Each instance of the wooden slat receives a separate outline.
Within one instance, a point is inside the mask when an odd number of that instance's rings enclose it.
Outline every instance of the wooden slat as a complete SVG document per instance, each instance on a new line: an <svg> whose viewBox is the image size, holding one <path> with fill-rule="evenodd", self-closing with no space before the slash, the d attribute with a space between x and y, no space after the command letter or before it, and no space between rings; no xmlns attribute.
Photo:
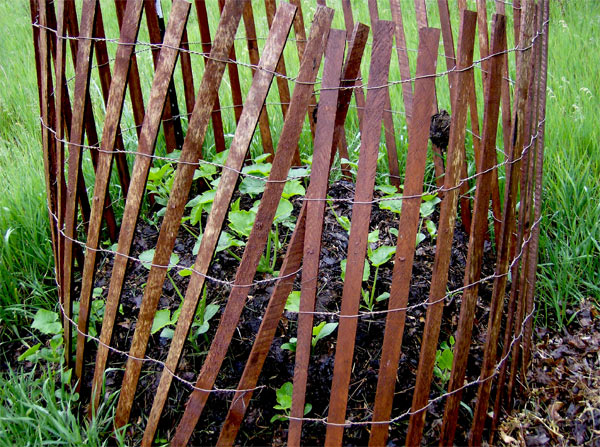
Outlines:
<svg viewBox="0 0 600 447"><path fill-rule="evenodd" d="M188 30L184 29L183 37L182 37L180 57L185 100L186 106L186 110L189 117L192 114L195 103L195 92L191 58L189 51L189 41L187 31Z"/></svg>
<svg viewBox="0 0 600 447"><path fill-rule="evenodd" d="M456 60L452 30L448 5L448 0L438 0L438 8L443 38L446 67L448 71L453 70L456 66ZM467 196L469 192L469 186L468 182L464 182L461 186L460 191L460 201L461 223L466 233L469 234L471 225L471 218L470 201ZM476 97L474 91L474 82L473 85L473 90L469 92L469 107L471 112L472 126L479 134L479 118L477 115ZM454 104L454 96L456 92L456 82L457 72L451 72L448 76L451 104ZM467 178L468 174L467 158L465 153L461 170L461 178ZM479 141L474 138L474 151L476 163L479 167Z"/></svg>
<svg viewBox="0 0 600 447"><path fill-rule="evenodd" d="M139 140L145 112L144 109L144 103L138 66L135 54L133 54L132 59L128 82L131 103L133 114L134 122L136 126L136 131ZM126 3L121 0L114 0L119 29L121 29L126 6Z"/></svg>
<svg viewBox="0 0 600 447"><path fill-rule="evenodd" d="M366 114L362 137L355 196L355 201L353 205L346 277L344 284L334 366L334 372L330 397L330 405L327 421L336 424L344 424L358 317L346 317L358 314L361 293L362 273L366 251L374 184L384 107L388 93L384 87L388 83L390 62L394 28L394 23L389 21L377 21L374 27L372 56L370 64ZM342 445L343 426L327 425L325 445Z"/></svg>
<svg viewBox="0 0 600 447"><path fill-rule="evenodd" d="M510 145L507 160L505 179L505 196L502 220L502 232L497 237L498 251L494 281L483 362L481 372L482 377L489 377L495 366L496 358L497 340L500 327L510 259L509 253L510 237L514 230L515 220L515 205L517 198L517 189L519 184L520 164L519 160L525 143L525 109L528 93L532 51L524 51L521 56L521 63L516 84L512 134L514 138ZM471 445L477 445L481 443L483 427L487 411L489 397L492 383L488 380L481 383L478 390L476 406L469 441ZM534 7L528 1L525 5L524 23L528 25L523 27L521 35L521 42L530 42L533 32L533 19ZM506 364L502 364L500 372L499 380L503 378Z"/></svg>
<svg viewBox="0 0 600 447"><path fill-rule="evenodd" d="M232 62L228 63L228 72L230 81L230 85L235 118L237 124L241 118L243 107L243 101L236 58L235 46L232 46L229 56L229 58ZM219 9L222 14L225 1L226 0L219 0Z"/></svg>
<svg viewBox="0 0 600 447"><path fill-rule="evenodd" d="M248 2L244 11L243 17L245 26L247 43L250 62L253 65L259 65L259 55L256 30L253 11L251 2ZM269 122L267 107L263 106L258 125L259 127L263 150L263 153L274 154L273 145ZM254 76L255 71L254 68L252 71Z"/></svg>
<svg viewBox="0 0 600 447"><path fill-rule="evenodd" d="M530 247L530 262L527 274L527 290L526 301L528 306L527 310L527 314L531 313L535 291L538 256L540 226L539 222L541 215L541 200L543 173L545 126L546 106L547 71L548 50L549 14L549 0L545 0L541 3L542 13L542 24L539 31L543 33L541 49L541 56L538 68L540 78L538 88L539 101L538 102L538 121L540 124L538 130L538 123L535 123L537 133L536 148L535 182L533 219L532 224L537 223L537 225L532 229ZM532 337L531 336L532 318L527 323L526 329L524 334L525 344L523 351L523 367L527 368L529 363Z"/></svg>
<svg viewBox="0 0 600 447"><path fill-rule="evenodd" d="M101 387L109 351L106 346L110 345L129 255L141 204L144 196L147 178L152 161L151 155L153 154L165 103L167 98L168 86L174 70L182 29L187 17L180 12L179 17L180 22L176 28L174 24L167 29L166 40L170 47L165 46L161 51L161 57L153 83L149 103L149 111L144 120L138 146L138 154L135 161L129 195L126 202L119 237L119 241L112 271L100 338L101 343L98 347L94 377L92 386L93 402L92 408L98 408L100 397ZM182 5L178 9L184 8L185 3L180 1Z"/></svg>
<svg viewBox="0 0 600 447"><path fill-rule="evenodd" d="M409 126L408 145L404 186L404 195L411 197L403 200L402 211L398 225L398 237L388 309L403 309L407 307L415 250L415 242L419 226L421 198L427 154L429 134L429 126ZM386 330L384 335L373 418L373 422L389 420L392 408L394 392L404 330L406 311L391 311L386 318ZM440 33L438 29L422 27L419 31L419 44L414 99L414 115L416 122L429 122L431 113L431 104L434 99L435 78L427 76L436 73L437 56ZM388 424L372 424L369 445L374 446L386 445L388 432Z"/></svg>
<svg viewBox="0 0 600 447"><path fill-rule="evenodd" d="M174 81L171 79L168 92L168 100L165 105L163 113L163 129L166 146L166 151L169 153L176 149L181 149L183 138L183 134L179 113ZM156 46L152 48L152 56L155 69L157 65L160 52L160 45L163 41L164 18L162 16L162 11L157 11L155 0L145 0L145 13L150 43Z"/></svg>
<svg viewBox="0 0 600 447"><path fill-rule="evenodd" d="M267 239L292 161L293 155L298 143L312 88L312 84L316 78L333 14L333 9L318 6L316 10L310 36L298 74L298 84L295 88L279 142L269 177L239 268L220 323L196 383L197 388L211 389L218 373L242 311L254 275L265 246ZM201 414L210 393L194 390L191 395L172 442L174 446L186 444Z"/></svg>
<svg viewBox="0 0 600 447"><path fill-rule="evenodd" d="M290 91L287 79L277 75L276 79L283 117L285 119L289 105L290 99ZM274 0L264 0L267 21L269 28L271 28L276 11L277 8ZM276 68L277 73L287 77L287 75L285 60L284 56L282 56Z"/></svg>
<svg viewBox="0 0 600 447"><path fill-rule="evenodd" d="M464 143L465 139L468 95L466 77L473 60L473 52L476 21L476 13L463 9L460 26L458 54L458 76L456 82L457 89L454 103L452 107L453 117L450 132L450 139L448 149L448 160L444 186L446 190L441 206L436 249L427 313L418 369L411 410L413 413L410 419L406 443L410 445L420 445L426 414L425 408L429 395L437 345L440 329L447 283L459 192L456 188L460 178L461 168L464 161Z"/></svg>
<svg viewBox="0 0 600 447"><path fill-rule="evenodd" d="M110 69L110 62L105 39L105 34L101 11L99 7L96 23L95 33L94 34L97 39L95 43L95 50L99 76L105 107L108 103L109 97L109 92L112 80ZM127 196L130 180L129 170L126 157L124 153L117 153L115 156L119 178L124 197ZM124 145L119 127L114 145L110 150L115 148L119 151L124 151ZM111 231L112 241L116 235L116 231ZM110 197L108 199L110 205Z"/></svg>
<svg viewBox="0 0 600 447"><path fill-rule="evenodd" d="M408 129L410 129L413 110L413 97L410 68L409 62L401 8L399 0L390 0L390 5L392 17L395 24L395 35L397 54L399 63L400 75L402 82L403 99L405 112L405 117Z"/></svg>
<svg viewBox="0 0 600 447"><path fill-rule="evenodd" d="M73 119L71 125L69 144L69 150L67 196L65 218L65 226L64 291L65 327L70 327L67 319L71 317L72 307L73 277L72 273L73 263L73 241L75 237L75 229L77 213L76 203L82 175L81 170L81 146L83 142L84 111L89 83L92 54L92 37L97 7L97 0L91 0L83 4L80 35L82 39L78 46L78 50L73 107ZM71 331L66 330L64 334L66 364L71 365Z"/></svg>
<svg viewBox="0 0 600 447"><path fill-rule="evenodd" d="M75 370L76 376L79 380L78 388L82 382L85 342L88 326L90 306L95 274L96 262L101 233L102 215L107 197L113 159L113 150L116 143L126 90L127 77L131 61L131 56L135 48L135 43L140 24L143 5L143 0L129 2L117 50L113 75L108 100L101 146L98 161L90 221L86 244L86 251L81 285L76 364Z"/></svg>
<svg viewBox="0 0 600 447"><path fill-rule="evenodd" d="M63 228L66 191L66 185L64 177L64 169L65 157L63 140L64 136L63 99L63 95L69 96L64 87L56 90L56 122L55 126L57 145L57 160L56 167L57 189L57 213L56 224L59 231ZM55 73L56 85L66 86L65 70L66 62L66 41L64 38L66 34L66 29L65 0L59 0L57 7L58 17L61 17L57 24L57 39L55 65ZM57 232L58 240L57 255L56 264L59 300L62 302L63 295L62 291L63 287L63 264L64 238L61 231Z"/></svg>
<svg viewBox="0 0 600 447"><path fill-rule="evenodd" d="M486 173L477 178L473 220L468 250L464 281L465 289L462 296L453 362L448 389L448 393L456 392L447 398L445 409L440 445L451 445L454 441L458 415L458 411L462 393L458 390L463 384L472 337L472 331L478 294L478 282L481 277L484 244L488 223L488 214L492 185L492 172L486 172L492 167L496 159L496 142L501 94L501 83L503 60L500 54L489 61L490 74L485 91L485 102L483 136L483 147L481 171ZM506 25L504 16L494 14L493 25L492 52L499 53L506 48Z"/></svg>
<svg viewBox="0 0 600 447"><path fill-rule="evenodd" d="M211 37L205 0L195 0L196 11L202 44L203 52L207 54L211 53ZM212 119L214 139L216 152L221 152L225 150L225 144L223 122L220 109L221 109L220 101L217 95L212 113ZM208 64L209 60L205 60L205 71L206 69L206 64ZM222 59L227 60L229 53Z"/></svg>
<svg viewBox="0 0 600 447"><path fill-rule="evenodd" d="M301 295L297 328L297 347L295 359L294 384L291 412L292 417L303 417L307 376L311 347L313 315L301 312L313 312L315 303L325 205L331 159L335 149L333 142L340 81L340 75L343 61L346 33L340 30L331 30L327 44L322 89L320 96L313 160L313 171L307 196L308 202L306 207L307 219L307 230L304 241L304 248ZM294 446L300 444L302 420L291 419L287 444ZM314 201L310 199L322 199Z"/></svg>
<svg viewBox="0 0 600 447"><path fill-rule="evenodd" d="M175 371L183 350L185 342L195 315L199 297L223 226L245 157L247 153L273 78L273 72L282 53L290 30L295 12L295 8L289 4L281 7L275 19L274 25L265 46L262 60L258 64L261 68L255 74L238 127L230 148L227 163L228 169L223 169L208 220L206 224L191 278L185 296L165 365L168 370ZM156 393L144 435L142 445L151 445L174 376L165 371L161 377Z"/></svg>
<svg viewBox="0 0 600 447"><path fill-rule="evenodd" d="M301 62L305 49L307 40L301 0L290 0L290 3L297 7L297 12L294 24L294 31L296 39L296 43L298 58ZM310 101L308 112L307 112L312 135L314 139L316 125L314 118L314 110L317 106L316 99L313 91ZM325 2L321 5L325 6Z"/></svg>
<svg viewBox="0 0 600 447"><path fill-rule="evenodd" d="M145 354L152 324L165 279L169 262L173 249L196 168L195 164L201 155L202 145L208 124L209 114L218 95L218 87L221 82L226 63L245 4L245 0L228 2L221 17L196 101L197 105L193 112L175 176L171 193L157 243L140 310L127 361L122 388L115 416L115 427L121 427L127 423L136 390L142 363L139 359Z"/></svg>
<svg viewBox="0 0 600 447"><path fill-rule="evenodd" d="M40 100L40 115L43 123L50 128L56 120L55 114L56 110L55 100L53 96L55 92L52 84L50 39L48 30L41 28L38 34L38 49L40 58L38 84ZM55 181L56 175L56 141L51 129L42 126L42 142L44 171L51 236L54 259L58 262L58 238L57 234L58 228L53 217L57 212L58 205L57 200L57 190ZM39 0L39 19L41 27L47 26L47 0ZM71 329L65 320L65 333Z"/></svg>

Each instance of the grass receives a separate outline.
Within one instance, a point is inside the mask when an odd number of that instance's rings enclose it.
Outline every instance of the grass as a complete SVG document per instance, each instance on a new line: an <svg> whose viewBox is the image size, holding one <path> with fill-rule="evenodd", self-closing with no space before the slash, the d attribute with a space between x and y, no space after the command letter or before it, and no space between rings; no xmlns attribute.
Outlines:
<svg viewBox="0 0 600 447"><path fill-rule="evenodd" d="M569 323L580 300L588 298L600 304L600 148L598 97L600 93L599 63L600 39L595 31L600 23L600 2L571 0L552 2L543 205L538 282L538 324L561 327ZM56 295L52 254L49 235L40 139L39 110L27 1L15 2L0 2L0 23L6 37L0 40L0 168L2 179L0 183L0 341L31 336L27 328L31 317L39 307L56 310ZM56 374L50 368L29 373L7 372L0 374L1 425L8 419L14 425L1 430L13 437L20 433L33 444L62 435L76 444L81 440L102 443L92 432L103 433L102 423L80 428L69 409L77 396L63 392ZM275 142L282 125L278 94L274 86L267 100ZM139 54L143 90L147 96L152 79L151 55L146 51ZM408 18L405 23L409 48L417 47L412 1L402 0ZM258 34L263 36L266 25L263 2L254 1ZM395 116L399 151L405 151L406 143L402 128L403 116ZM289 73L296 73L298 66L293 45L285 50ZM225 131L229 136L236 130L233 109L224 112ZM438 82L440 105L448 109L447 82L441 78ZM403 112L401 90L398 86L391 89L393 109ZM226 75L220 91L223 105L231 104L229 81ZM191 14L189 27L191 41L199 41L195 13ZM368 23L368 10L362 5L354 5L356 18ZM311 147L309 127L305 125L300 144L303 150ZM127 149L136 150L135 131L124 134ZM98 93L94 95L94 111L102 120L104 110ZM348 124L348 134L356 134L358 129L356 114L352 112ZM84 165L87 184L92 184L93 176L88 153ZM132 110L127 105L123 118L123 127L133 126ZM399 79L397 57L393 53L390 78ZM198 80L203 64L199 56L193 56L193 68ZM209 2L211 25L217 21L216 2ZM241 58L246 54L244 40L237 40L236 49ZM106 31L109 36L119 35L112 20L104 20L113 26ZM176 70L177 93L182 95L180 70ZM337 12L333 26L343 27L343 16ZM315 8L306 2L304 14L311 17ZM260 138L255 136L252 149L256 154L260 147ZM249 79L249 68L240 68L241 79ZM92 91L99 92L99 81L92 77ZM114 199L121 193L114 185L110 191ZM209 132L205 146L209 152L212 138ZM358 139L350 139L352 149L357 149ZM438 63L438 72L446 68L441 58ZM389 12L382 7L381 15L389 20ZM340 12L340 0L330 3ZM435 27L437 19L434 12L429 19ZM248 81L241 86L244 94L249 90ZM44 421L38 430L31 422ZM369 66L365 64L362 71L366 78ZM114 55L115 45L109 45L110 53ZM148 41L147 36L142 33L139 40ZM185 103L182 96L178 99L182 108ZM369 58L370 46L364 57Z"/></svg>

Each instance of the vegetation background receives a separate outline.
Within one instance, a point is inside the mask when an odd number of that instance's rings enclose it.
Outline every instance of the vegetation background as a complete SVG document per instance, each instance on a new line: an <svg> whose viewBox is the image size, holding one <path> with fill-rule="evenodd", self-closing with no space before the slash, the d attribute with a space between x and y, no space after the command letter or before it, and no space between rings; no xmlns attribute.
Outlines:
<svg viewBox="0 0 600 447"><path fill-rule="evenodd" d="M551 5L550 43L543 208L539 263L536 325L557 329L570 325L581 300L588 299L600 305L600 119L599 102L600 88L600 36L600 2L596 0L552 0ZM0 43L0 356L9 355L5 347L19 339L26 347L38 343L39 332L31 327L32 316L41 308L57 312L52 252L50 244L41 148L38 99L28 1L0 1L0 29L4 30ZM102 434L110 427L111 406L107 405L92 424L78 419L74 404L78 398L63 385L67 380L57 364L40 362L31 373L8 369L3 360L0 365L0 434L0 445L12 445L16 439L26 439L28 445L39 445L59 439L74 445L99 445L106 442ZM358 17L368 23L366 2L353 2ZM396 63L392 62L391 79L400 79ZM232 114L226 122L226 131L232 131L235 123ZM262 2L255 1L257 21L261 15ZM393 104L402 104L399 90L392 98ZM305 14L311 15L312 2L306 1ZM142 76L149 85L152 72L143 72ZM344 24L339 12L335 23L339 28ZM118 32L113 28L106 31L108 36L117 36ZM211 23L216 23L216 11L211 10ZM413 2L402 0L409 10ZM242 40L238 51L243 52L244 44ZM351 122L348 127L356 129L356 124ZM278 97L269 97L275 103Z"/></svg>

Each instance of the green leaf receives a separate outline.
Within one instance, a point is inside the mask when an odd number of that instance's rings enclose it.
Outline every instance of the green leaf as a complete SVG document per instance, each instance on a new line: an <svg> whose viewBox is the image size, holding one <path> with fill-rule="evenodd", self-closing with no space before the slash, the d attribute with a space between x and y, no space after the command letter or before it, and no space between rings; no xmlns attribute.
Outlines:
<svg viewBox="0 0 600 447"><path fill-rule="evenodd" d="M245 244L227 232L223 231L220 235L217 246L214 253L217 253L223 251L235 246L235 247L244 246Z"/></svg>
<svg viewBox="0 0 600 447"><path fill-rule="evenodd" d="M439 359L438 365L441 369L450 370L452 369L453 357L453 353L451 349L446 349L441 352L441 355Z"/></svg>
<svg viewBox="0 0 600 447"><path fill-rule="evenodd" d="M201 161L199 166L194 173L194 175L193 179L196 180L200 178L206 178L210 180L212 180L212 176L216 174L217 172L217 167L211 164L203 163Z"/></svg>
<svg viewBox="0 0 600 447"><path fill-rule="evenodd" d="M226 150L218 153L217 152L214 156L212 162L219 165L223 165L225 164L228 157L229 151L229 149Z"/></svg>
<svg viewBox="0 0 600 447"><path fill-rule="evenodd" d="M374 190L378 190L382 192L386 195L392 195L396 194L399 190L395 187L396 186L383 184L384 185L377 185Z"/></svg>
<svg viewBox="0 0 600 447"><path fill-rule="evenodd" d="M204 313L204 322L206 322L216 315L220 308L220 306L216 304L212 303L206 306Z"/></svg>
<svg viewBox="0 0 600 447"><path fill-rule="evenodd" d="M171 314L169 309L163 309L157 311L154 318L151 330L151 334L154 334L165 327L171 324Z"/></svg>
<svg viewBox="0 0 600 447"><path fill-rule="evenodd" d="M319 340L331 334L337 327L339 323L330 323L322 322L313 328L313 333L312 346L314 347Z"/></svg>
<svg viewBox="0 0 600 447"><path fill-rule="evenodd" d="M351 225L349 218L345 216L340 216L338 215L334 212L337 221L344 230L348 232L350 231Z"/></svg>
<svg viewBox="0 0 600 447"><path fill-rule="evenodd" d="M171 328L166 327L161 331L160 336L161 338L172 339L174 334L174 330Z"/></svg>
<svg viewBox="0 0 600 447"><path fill-rule="evenodd" d="M237 211L230 211L228 216L229 220L229 227L238 234L242 236L249 237L254 221L256 217L256 213L252 210L248 211L242 210Z"/></svg>
<svg viewBox="0 0 600 447"><path fill-rule="evenodd" d="M310 172L311 172L310 168L295 168L290 170L288 174L288 178L305 177L306 177L310 176Z"/></svg>
<svg viewBox="0 0 600 447"><path fill-rule="evenodd" d="M246 177L240 184L239 190L243 194L247 194L253 197L257 196L263 192L265 188L265 182L259 179L254 178L250 177Z"/></svg>
<svg viewBox="0 0 600 447"><path fill-rule="evenodd" d="M369 258L372 264L377 267L382 265L389 261L396 252L396 247L389 246L385 245L382 245L372 252Z"/></svg>
<svg viewBox="0 0 600 447"><path fill-rule="evenodd" d="M178 271L179 276L184 277L190 276L192 273L192 267L184 269ZM196 254L198 253L193 253Z"/></svg>
<svg viewBox="0 0 600 447"><path fill-rule="evenodd" d="M262 163L266 161L272 155L269 153L264 153L254 158L254 162L258 164L258 163Z"/></svg>
<svg viewBox="0 0 600 447"><path fill-rule="evenodd" d="M300 195L302 196L306 194L306 190L302 185L299 180L294 180L286 182L282 195L283 198L288 199L296 195Z"/></svg>
<svg viewBox="0 0 600 447"><path fill-rule="evenodd" d="M401 213L402 204L402 200L403 199L399 198L397 199L380 201L379 204L380 209L387 210L389 210L395 213ZM398 194L396 195L389 196L390 198L395 197L400 197L402 196Z"/></svg>
<svg viewBox="0 0 600 447"><path fill-rule="evenodd" d="M304 411L304 415L308 414L312 409L312 404L308 403L306 403L305 406Z"/></svg>
<svg viewBox="0 0 600 447"><path fill-rule="evenodd" d="M385 300L389 299L390 295L390 293L389 292L385 292L381 294L376 298L376 302L384 301Z"/></svg>
<svg viewBox="0 0 600 447"><path fill-rule="evenodd" d="M195 334L197 336L201 335L205 333L209 330L210 326L208 322L206 321L199 326Z"/></svg>
<svg viewBox="0 0 600 447"><path fill-rule="evenodd" d="M276 398L278 403L282 408L280 409L286 410L291 408L292 401L293 385L291 382L285 382L281 387L276 390Z"/></svg>
<svg viewBox="0 0 600 447"><path fill-rule="evenodd" d="M426 223L426 228L431 237L434 238L436 237L437 229L433 221L429 220L427 220Z"/></svg>
<svg viewBox="0 0 600 447"><path fill-rule="evenodd" d="M398 229L394 228L391 228L387 231L389 231L389 233L397 237L398 237Z"/></svg>
<svg viewBox="0 0 600 447"><path fill-rule="evenodd" d="M270 173L272 167L271 163L260 163L258 164L254 164L247 166L242 169L242 173L257 176L263 177L267 177Z"/></svg>
<svg viewBox="0 0 600 447"><path fill-rule="evenodd" d="M45 334L58 334L62 333L62 326L59 321L59 317L57 313L44 309L39 309L36 314L32 323L31 327L40 331Z"/></svg>
<svg viewBox="0 0 600 447"><path fill-rule="evenodd" d="M293 205L289 200L285 199L281 199L277 208L274 219L275 224L282 222L290 217L293 210Z"/></svg>
<svg viewBox="0 0 600 447"><path fill-rule="evenodd" d="M292 291L289 295L286 301L285 310L289 311L290 312L299 312L300 301L301 293L300 291Z"/></svg>
<svg viewBox="0 0 600 447"><path fill-rule="evenodd" d="M284 422L288 420L288 419L285 415L277 414L270 419L270 423L272 423L278 421L282 421Z"/></svg>
<svg viewBox="0 0 600 447"><path fill-rule="evenodd" d="M368 234L368 243L374 243L378 241L379 239L379 231L378 229L373 231Z"/></svg>
<svg viewBox="0 0 600 447"><path fill-rule="evenodd" d="M415 246L418 246L426 237L425 235L419 232L420 233L417 233Z"/></svg>
<svg viewBox="0 0 600 447"><path fill-rule="evenodd" d="M22 361L35 354L40 348L42 344L38 342L38 344L32 346L19 356L17 360Z"/></svg>
<svg viewBox="0 0 600 447"><path fill-rule="evenodd" d="M296 342L292 342L291 339L290 338L290 342L281 344L281 349L284 350L288 350L292 352L296 352Z"/></svg>
<svg viewBox="0 0 600 447"><path fill-rule="evenodd" d="M422 202L420 208L420 213L422 217L427 217L432 214L435 210L435 206L441 201L438 197L434 197L434 198L428 201Z"/></svg>
<svg viewBox="0 0 600 447"><path fill-rule="evenodd" d="M148 176L148 181L151 182L155 182L162 179L170 170L172 172L173 170L170 164L166 164L159 168L151 168L149 173Z"/></svg>
<svg viewBox="0 0 600 447"><path fill-rule="evenodd" d="M97 287L95 288L94 288L92 293L92 297L95 298L102 296L103 290L103 288L101 287Z"/></svg>

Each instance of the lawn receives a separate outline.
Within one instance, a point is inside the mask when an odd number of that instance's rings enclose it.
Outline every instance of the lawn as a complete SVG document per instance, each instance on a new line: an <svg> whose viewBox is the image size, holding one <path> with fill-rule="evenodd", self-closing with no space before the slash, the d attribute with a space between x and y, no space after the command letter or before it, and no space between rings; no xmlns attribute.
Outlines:
<svg viewBox="0 0 600 447"><path fill-rule="evenodd" d="M551 1L550 48L548 74L545 166L538 278L536 325L557 330L571 323L582 300L590 299L600 306L600 120L599 101L600 39L597 32L600 22L600 2L593 0ZM19 0L14 2L0 2L0 23L5 35L0 41L0 240L0 354L8 343L18 339L26 346L35 346L39 333L30 327L32 318L39 308L57 311L53 261L49 232L40 136L39 110L28 1ZM0 432L27 436L35 446L44 439L68 439L76 446L86 439L93 444L102 444L101 434L109 424L110 409L105 409L95 425L78 427L69 406L78 397L60 388L62 381L55 365L40 361L35 372L19 376L15 371L0 371ZM393 109L403 110L401 89L392 90ZM150 62L142 72L143 88L147 94L151 80ZM232 111L225 115L225 133L234 133L235 123ZM444 81L439 80L440 102L448 101ZM397 59L393 58L390 78L399 79ZM50 419L37 430L30 425L42 416ZM228 86L221 89L224 105L231 102ZM369 22L366 6L354 18ZM348 133L357 132L356 118L350 118ZM343 28L343 17L338 13L333 25ZM132 123L131 110L126 110L123 123ZM277 103L278 95L273 91L267 101ZM32 402L44 401L50 413ZM237 43L238 53L243 53L244 41ZM139 55L140 60L151 57L147 51ZM212 24L216 22L216 11L211 9ZM101 114L102 106L97 101L93 106ZM193 16L189 28L198 30ZM107 35L117 35L116 29L107 29ZM280 129L282 123L275 121L272 127ZM414 35L414 30L407 25L407 34ZM416 47L416 42L409 39L409 47ZM304 14L311 15L311 8L307 6ZM382 8L383 19L390 15ZM135 150L134 139L127 143ZM289 73L298 68L288 65ZM412 2L402 0L409 9ZM148 40L142 32L139 40ZM91 168L85 175L91 180ZM264 26L266 21L255 13ZM190 40L200 40L191 33ZM309 139L308 129L302 138ZM8 405L17 400L21 405ZM249 85L242 85L245 94Z"/></svg>

